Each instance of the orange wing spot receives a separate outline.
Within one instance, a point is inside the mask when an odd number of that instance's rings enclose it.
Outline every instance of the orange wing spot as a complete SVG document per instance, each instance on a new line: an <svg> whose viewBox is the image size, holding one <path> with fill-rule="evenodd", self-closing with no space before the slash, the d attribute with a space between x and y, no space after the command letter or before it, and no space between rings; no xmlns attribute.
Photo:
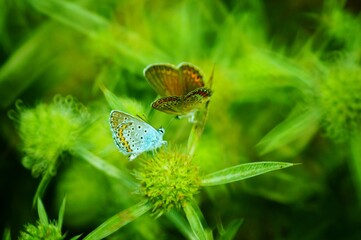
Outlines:
<svg viewBox="0 0 361 240"><path fill-rule="evenodd" d="M202 78L199 74L195 73L191 73L192 80L193 79L194 79L196 84L200 86L203 86L203 83Z"/></svg>
<svg viewBox="0 0 361 240"><path fill-rule="evenodd" d="M125 124L120 127L122 128L119 128L118 135L119 138L121 143L125 145L122 145L126 148L127 152L132 152L131 148L130 147L128 140L127 142L126 140L123 133L124 129L128 127L130 124L131 126L131 122L129 125Z"/></svg>

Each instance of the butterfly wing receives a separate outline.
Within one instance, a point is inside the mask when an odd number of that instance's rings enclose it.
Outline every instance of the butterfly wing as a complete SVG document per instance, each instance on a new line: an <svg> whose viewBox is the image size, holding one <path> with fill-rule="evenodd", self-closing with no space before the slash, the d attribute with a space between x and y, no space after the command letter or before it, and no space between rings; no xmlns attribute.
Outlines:
<svg viewBox="0 0 361 240"><path fill-rule="evenodd" d="M209 88L202 87L194 90L190 92L183 97L172 96L168 97L161 98L156 100L152 103L152 107L155 109L166 113L180 116L185 115L200 108L205 103L211 98L212 92Z"/></svg>
<svg viewBox="0 0 361 240"><path fill-rule="evenodd" d="M181 81L184 86L185 92L184 90L184 95L196 89L197 88L204 87L203 75L202 74L200 70L195 66L189 63L182 63L178 65Z"/></svg>
<svg viewBox="0 0 361 240"><path fill-rule="evenodd" d="M203 106L206 102L208 102L212 94L212 92L209 88L203 87L199 88L197 88L186 95L183 100L183 109L182 107L183 112L190 112L198 109Z"/></svg>
<svg viewBox="0 0 361 240"><path fill-rule="evenodd" d="M155 100L152 104L152 107L157 110L170 114L178 115L182 115L183 114L182 109L182 98L177 96L168 96L170 97L166 97Z"/></svg>
<svg viewBox="0 0 361 240"><path fill-rule="evenodd" d="M163 144L162 136L164 136L150 125L143 121L139 119L120 111L113 110L110 115L110 124L114 141L120 152L126 155L129 155L129 159L132 160L137 156L143 152L155 149Z"/></svg>
<svg viewBox="0 0 361 240"><path fill-rule="evenodd" d="M178 70L174 65L168 64L152 64L147 67L144 71L144 75L146 79L155 91L162 97L171 96L175 95L176 96L180 96L185 94L184 84L180 83L180 74Z"/></svg>

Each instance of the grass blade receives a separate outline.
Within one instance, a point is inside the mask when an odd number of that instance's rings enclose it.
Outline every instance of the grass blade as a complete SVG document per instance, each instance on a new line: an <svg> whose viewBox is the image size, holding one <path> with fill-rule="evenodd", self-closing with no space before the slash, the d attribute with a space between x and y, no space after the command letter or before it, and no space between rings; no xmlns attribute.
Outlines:
<svg viewBox="0 0 361 240"><path fill-rule="evenodd" d="M228 168L206 175L202 180L202 186L212 186L229 183L242 180L248 178L263 174L268 172L285 168L297 165L293 163L275 162L256 162L254 163L249 163L237 165L233 167Z"/></svg>
<svg viewBox="0 0 361 240"><path fill-rule="evenodd" d="M287 119L283 122L270 131L257 145L261 155L263 155L283 146L297 139L304 137L307 132L310 136L315 132L316 128L312 128L311 126L316 126L318 121L319 117L318 111L316 109L312 109L301 114L297 114L297 116L292 116Z"/></svg>
<svg viewBox="0 0 361 240"><path fill-rule="evenodd" d="M43 204L40 198L38 198L37 201L37 206L38 210L39 220L42 225L47 226L49 222L47 214Z"/></svg>
<svg viewBox="0 0 361 240"><path fill-rule="evenodd" d="M146 200L143 201L127 209L120 212L107 220L102 224L94 230L87 235L84 239L85 240L91 240L102 239L110 235L118 230L122 227L133 221L144 214L151 209L151 207L147 202Z"/></svg>
<svg viewBox="0 0 361 240"><path fill-rule="evenodd" d="M85 9L78 5L71 2L66 1L50 0L45 1L39 0L32 0L28 2L30 2L34 8L43 13L54 19L67 25L87 35L93 35L97 32L101 31L107 28L108 22L100 16L93 13Z"/></svg>
<svg viewBox="0 0 361 240"><path fill-rule="evenodd" d="M73 152L75 153L84 160L93 166L107 175L115 178L121 180L121 183L125 186L130 189L134 189L138 186L137 185L133 179L130 176L119 169L100 158L87 150L87 149L82 148L78 148Z"/></svg>
<svg viewBox="0 0 361 240"><path fill-rule="evenodd" d="M230 240L235 239L235 237L241 225L243 224L244 220L242 219L238 219L233 221L225 228L227 229L222 229L222 232L220 232L221 236L220 237L221 240Z"/></svg>
<svg viewBox="0 0 361 240"><path fill-rule="evenodd" d="M213 239L211 233L205 230L203 225L205 223L203 215L197 205L190 202L183 205L183 209L193 232L197 238L197 239L202 240Z"/></svg>
<svg viewBox="0 0 361 240"><path fill-rule="evenodd" d="M184 217L180 215L177 211L173 210L167 213L166 214L167 217L187 239L195 240L197 239L192 230L189 226L188 222L184 219Z"/></svg>
<svg viewBox="0 0 361 240"><path fill-rule="evenodd" d="M65 209L66 200L65 196L64 198L61 205L59 212L58 220L57 224L59 229L61 230L63 222Z"/></svg>

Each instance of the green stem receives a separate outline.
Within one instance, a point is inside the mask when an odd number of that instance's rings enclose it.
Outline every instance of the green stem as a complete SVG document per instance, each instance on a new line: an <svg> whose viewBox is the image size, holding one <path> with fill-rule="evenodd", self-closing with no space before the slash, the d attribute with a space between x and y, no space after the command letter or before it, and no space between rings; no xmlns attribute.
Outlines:
<svg viewBox="0 0 361 240"><path fill-rule="evenodd" d="M43 196L47 187L54 176L55 175L58 168L58 167L62 161L63 155L61 155L49 168L45 173L42 178L37 189L33 199L33 208L37 203L39 197L40 200Z"/></svg>
<svg viewBox="0 0 361 240"><path fill-rule="evenodd" d="M355 134L351 139L351 156L352 156L349 162L350 171L352 175L356 190L357 196L359 199L359 203L361 199L361 147L360 149L361 143L361 134L357 133L355 133Z"/></svg>

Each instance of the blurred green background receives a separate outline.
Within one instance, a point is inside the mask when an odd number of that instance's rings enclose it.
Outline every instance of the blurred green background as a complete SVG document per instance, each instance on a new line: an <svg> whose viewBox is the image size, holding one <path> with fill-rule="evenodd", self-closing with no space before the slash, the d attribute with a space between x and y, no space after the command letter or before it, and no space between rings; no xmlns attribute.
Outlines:
<svg viewBox="0 0 361 240"><path fill-rule="evenodd" d="M197 198L207 221L215 236L221 235L222 228L237 219L245 219L235 239L359 239L361 235L361 65L361 1L305 0L288 1L284 0L205 1L187 0L182 1L148 0L133 1L113 0L96 1L92 0L0 0L0 97L1 157L0 165L1 229L9 227L15 239L23 225L37 219L36 211L32 207L32 200L39 182L22 164L23 152L17 117L12 117L12 113L34 108L40 104L52 104L55 95L71 96L87 108L94 123L87 127L85 144L94 153L122 169L130 170L138 166L136 161L131 163L121 156L112 141L107 119L111 108L105 98L100 86L107 88L124 102L134 99L150 113L149 120L154 127L166 126L165 138L168 142L181 145L186 144L190 126L186 119L171 121L172 117L151 110L149 105L157 96L144 79L143 70L148 64L164 62L176 65L181 62L190 62L202 69L207 82L214 65L213 91L208 122L194 157L204 174L248 161L281 161L298 163L302 165L219 187L203 188ZM69 236L89 232L112 215L129 206L132 193L125 191L117 181L106 176L85 162L68 152L46 191L44 202L50 218L56 219L63 196L67 196L64 230ZM184 238L173 224L164 216L154 221L151 217L143 216L110 237L128 239L180 239ZM16 107L20 98L23 108ZM60 128L51 133L55 137Z"/></svg>

